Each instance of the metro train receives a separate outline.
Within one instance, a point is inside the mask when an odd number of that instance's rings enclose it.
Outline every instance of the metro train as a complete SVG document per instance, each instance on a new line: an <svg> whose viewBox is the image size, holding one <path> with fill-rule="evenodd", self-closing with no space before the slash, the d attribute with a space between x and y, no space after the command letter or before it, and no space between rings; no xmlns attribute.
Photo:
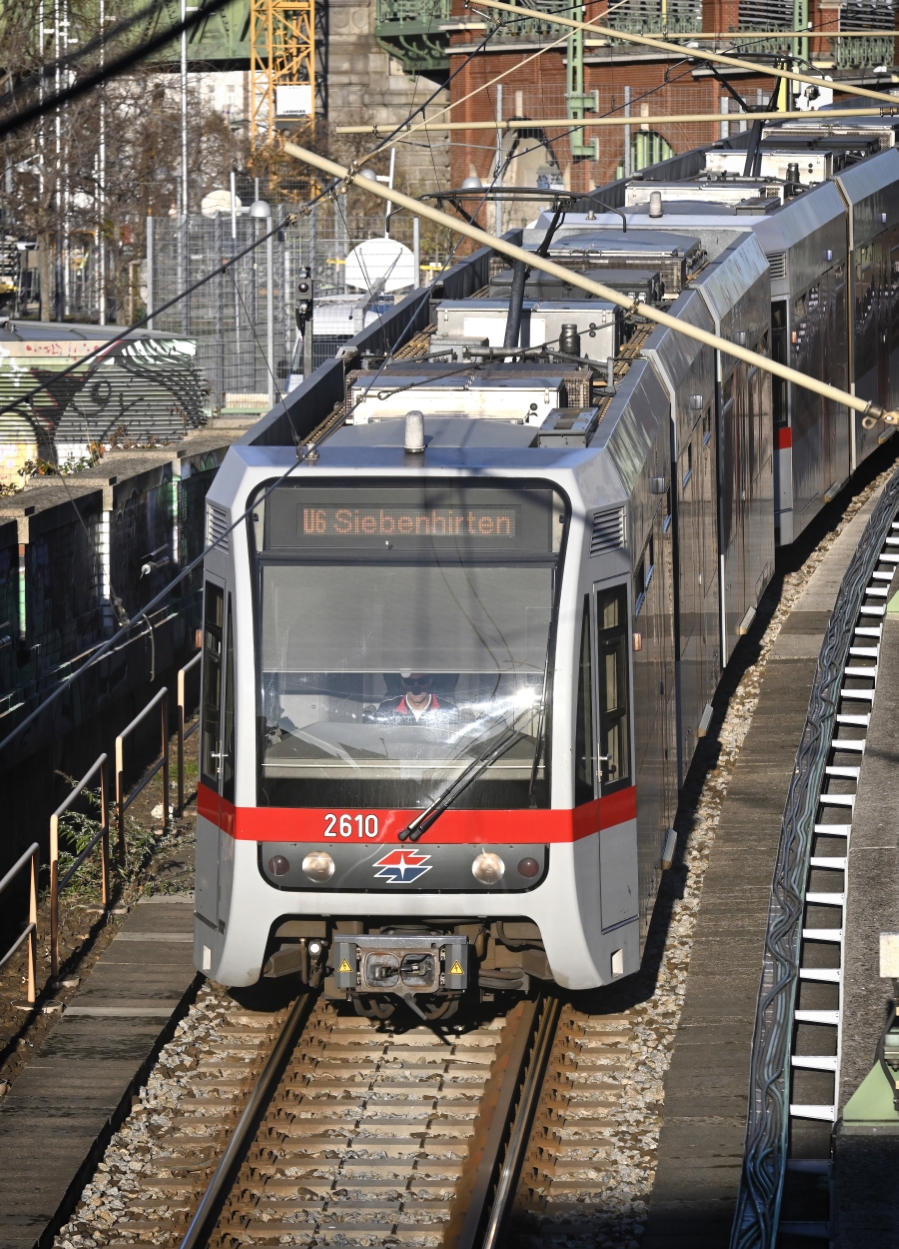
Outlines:
<svg viewBox="0 0 899 1249"><path fill-rule="evenodd" d="M230 450L208 496L205 580L195 943L196 967L227 986L289 974L368 1015L385 1016L401 1001L424 1018L449 1018L467 992L485 999L551 982L573 990L598 988L637 971L662 871L673 859L675 806L720 678L773 573L776 544L792 542L891 430L746 365L639 317L532 270L513 323L514 281L498 257L478 253L437 289L404 359L365 358L365 339L291 394L288 415L308 433L330 416L334 430L299 461L283 416L263 423ZM838 127L818 118L814 140L799 126L766 131L750 177L728 170L725 146L694 154L678 181L631 180L619 189L625 215L568 210L549 243L552 258L665 306L675 316L894 409L899 378L899 160L890 123ZM523 233L528 248L545 241L552 213ZM343 420L333 419L334 377L339 376ZM474 293L459 274L487 276Z"/></svg>

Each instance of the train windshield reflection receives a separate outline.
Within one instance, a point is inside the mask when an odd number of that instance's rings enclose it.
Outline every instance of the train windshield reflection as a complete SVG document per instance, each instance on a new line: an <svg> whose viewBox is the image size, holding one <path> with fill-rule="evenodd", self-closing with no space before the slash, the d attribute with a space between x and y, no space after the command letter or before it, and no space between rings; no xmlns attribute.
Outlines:
<svg viewBox="0 0 899 1249"><path fill-rule="evenodd" d="M465 491L445 486L398 500L396 491L311 490L289 492L286 516L266 515L266 544L258 559L262 632L259 804L271 806L409 808L425 806L509 728L519 729L521 739L465 790L457 805L472 808L548 806L543 693L552 622L557 562L564 525L564 507L553 491ZM444 543L413 529L418 517L452 520L457 511L477 530L507 519L512 533L480 547L477 534L459 533ZM373 515L380 527L411 520L410 540L369 542L364 528L355 544L341 547L333 530L350 511L340 496L351 497L354 525ZM301 531L311 515L324 532L305 542ZM300 534L288 556L285 538Z"/></svg>

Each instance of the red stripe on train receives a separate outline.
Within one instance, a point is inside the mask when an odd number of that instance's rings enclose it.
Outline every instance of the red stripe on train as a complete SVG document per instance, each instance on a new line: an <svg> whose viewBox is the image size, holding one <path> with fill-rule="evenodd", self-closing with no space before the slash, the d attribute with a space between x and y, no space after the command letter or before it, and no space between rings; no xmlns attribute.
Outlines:
<svg viewBox="0 0 899 1249"><path fill-rule="evenodd" d="M776 440L777 449L787 449L792 447L792 429L789 427L779 427L775 430Z"/></svg>
<svg viewBox="0 0 899 1249"><path fill-rule="evenodd" d="M352 839L373 842L391 840L420 812L416 810L287 808L237 808L201 783L198 787L197 812L237 840L258 841L317 842ZM469 844L504 843L561 843L575 841L637 817L636 787L631 787L573 809L533 810L446 810L430 835L442 843ZM367 816L375 816L378 828L375 836L365 835ZM340 817L349 818L350 836L340 836Z"/></svg>

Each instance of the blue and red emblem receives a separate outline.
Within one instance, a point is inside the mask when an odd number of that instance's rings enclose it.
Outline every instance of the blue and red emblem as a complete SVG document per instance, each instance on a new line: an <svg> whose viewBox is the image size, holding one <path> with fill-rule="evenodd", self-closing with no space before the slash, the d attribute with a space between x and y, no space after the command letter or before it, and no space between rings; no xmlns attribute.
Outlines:
<svg viewBox="0 0 899 1249"><path fill-rule="evenodd" d="M430 866L424 866L432 856L418 853L415 849L393 849L377 861L373 866L382 870L375 872L376 878L383 878L393 884L411 883L430 870Z"/></svg>

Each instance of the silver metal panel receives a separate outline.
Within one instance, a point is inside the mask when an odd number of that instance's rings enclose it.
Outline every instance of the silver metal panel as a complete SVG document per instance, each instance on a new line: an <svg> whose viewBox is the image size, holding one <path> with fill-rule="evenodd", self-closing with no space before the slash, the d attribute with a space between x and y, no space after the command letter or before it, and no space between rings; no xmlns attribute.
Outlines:
<svg viewBox="0 0 899 1249"><path fill-rule="evenodd" d="M726 663L739 637L739 625L749 608L756 606L773 570L774 510L772 393L770 376L718 352L718 390L719 574L721 605L721 663ZM768 265L758 239L752 233L726 251L698 277L694 285L706 300L720 336L770 355L770 282Z"/></svg>
<svg viewBox="0 0 899 1249"><path fill-rule="evenodd" d="M787 273L794 291L804 290L816 280L827 260L826 251L833 251L832 261L846 258L847 248L845 206L833 183L826 183L802 194L771 215L751 221L751 228L766 255L786 253Z"/></svg>
<svg viewBox="0 0 899 1249"><path fill-rule="evenodd" d="M678 701L677 744L678 782L681 786L698 740L698 726L704 708L711 699L720 674L720 611L718 581L717 450L715 413L716 399L716 352L670 329L656 329L643 350L659 372L669 392L672 414L672 475L671 490L677 574L674 597ZM715 325L700 292L693 290L680 296L671 309L678 319L712 332Z"/></svg>
<svg viewBox="0 0 899 1249"><path fill-rule="evenodd" d="M798 197L773 216L753 228L767 255L785 254L786 279L773 290L772 299L784 301L787 364L828 380L842 389L848 388L849 366L846 324L848 241L846 207L834 184L826 184ZM794 541L820 510L832 486L849 476L849 416L846 407L826 402L805 389L773 380L773 386L781 387L788 423L776 432L780 444L775 463L775 510L782 541Z"/></svg>
<svg viewBox="0 0 899 1249"><path fill-rule="evenodd" d="M623 574L630 581L634 633L641 636L640 648L632 652L633 763L637 792L636 844L639 887L640 932L645 937L658 881L662 839L676 808L674 639L671 607L673 600L673 529L666 521L666 495L651 493L651 478L661 476L667 479L670 468L670 405L656 369L646 359L634 362L610 407L590 448L608 472L612 461L628 486L627 538L628 558L626 568L606 557L588 562L592 584ZM605 505L608 496L590 492L582 486L585 502Z"/></svg>
<svg viewBox="0 0 899 1249"><path fill-rule="evenodd" d="M894 257L899 261L899 152L891 148L843 172L835 180L849 208L849 232L851 253L849 306L851 310L850 381L855 395L884 407L890 407L893 396L893 356L899 357L896 341L899 330ZM885 427L880 421L871 430L864 430L859 415L852 413L852 470L877 448Z"/></svg>
<svg viewBox="0 0 899 1249"><path fill-rule="evenodd" d="M854 248L869 242L886 228L899 222L896 185L899 180L899 152L891 148L840 172L834 179L851 211L850 246ZM885 223L882 219L882 212L889 214Z"/></svg>

